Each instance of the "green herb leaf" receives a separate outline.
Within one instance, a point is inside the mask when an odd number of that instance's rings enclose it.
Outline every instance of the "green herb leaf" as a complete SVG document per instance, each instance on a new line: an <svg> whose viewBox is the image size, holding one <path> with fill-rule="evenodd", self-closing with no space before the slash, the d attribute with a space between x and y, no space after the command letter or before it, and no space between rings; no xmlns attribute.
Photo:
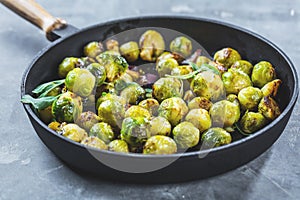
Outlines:
<svg viewBox="0 0 300 200"><path fill-rule="evenodd" d="M198 70L200 67L194 63L193 62L189 62L189 64L192 68L194 71Z"/></svg>
<svg viewBox="0 0 300 200"><path fill-rule="evenodd" d="M58 80L49 82L42 84L37 87L32 91L34 94L38 94L40 98L41 97L45 97L50 91L59 86L65 82L65 79L61 79L63 80Z"/></svg>
<svg viewBox="0 0 300 200"><path fill-rule="evenodd" d="M220 76L221 75L218 69L215 67L208 64L202 64L199 69L201 69L203 71L210 71L214 73L215 73L215 74Z"/></svg>
<svg viewBox="0 0 300 200"><path fill-rule="evenodd" d="M249 136L251 134L246 133L241 129L237 123L236 122L233 126L234 130L235 129L241 134L245 136Z"/></svg>
<svg viewBox="0 0 300 200"><path fill-rule="evenodd" d="M198 70L192 72L188 74L182 75L169 75L167 74L164 76L168 77L182 79L188 79L192 78L197 74L202 71L200 70L202 69L198 69Z"/></svg>
<svg viewBox="0 0 300 200"><path fill-rule="evenodd" d="M21 100L22 103L32 104L33 107L39 110L45 109L46 108L52 104L60 95L56 96L50 96L46 97L34 98L32 96L28 95L24 95Z"/></svg>

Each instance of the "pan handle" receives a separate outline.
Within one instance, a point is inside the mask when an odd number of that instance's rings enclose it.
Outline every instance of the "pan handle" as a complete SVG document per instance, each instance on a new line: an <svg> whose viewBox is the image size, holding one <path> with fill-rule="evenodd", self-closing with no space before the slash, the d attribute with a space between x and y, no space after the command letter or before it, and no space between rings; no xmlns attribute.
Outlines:
<svg viewBox="0 0 300 200"><path fill-rule="evenodd" d="M33 0L0 0L1 3L8 8L14 12L28 21L35 25L46 33L47 38L52 41L51 36L53 31L59 29L65 28L67 24L65 20L58 18L54 17L50 14L43 8L37 3Z"/></svg>

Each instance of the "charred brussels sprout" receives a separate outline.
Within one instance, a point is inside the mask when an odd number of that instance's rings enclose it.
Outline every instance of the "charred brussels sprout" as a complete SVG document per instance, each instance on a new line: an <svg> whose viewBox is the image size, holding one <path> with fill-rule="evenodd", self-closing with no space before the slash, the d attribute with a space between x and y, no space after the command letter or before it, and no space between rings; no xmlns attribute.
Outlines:
<svg viewBox="0 0 300 200"><path fill-rule="evenodd" d="M150 137L146 142L143 149L143 154L172 154L177 152L177 146L175 142L172 138L166 136L160 135L157 135Z"/></svg>
<svg viewBox="0 0 300 200"><path fill-rule="evenodd" d="M127 110L126 110L125 114L125 118L129 117L133 118L142 117L148 119L150 119L151 115L149 111L146 109L139 106L132 106Z"/></svg>
<svg viewBox="0 0 300 200"><path fill-rule="evenodd" d="M81 96L86 97L90 95L93 91L95 84L95 76L90 72L86 69L75 68L67 74L67 76L65 80L65 84L68 90L69 90Z"/></svg>
<svg viewBox="0 0 300 200"><path fill-rule="evenodd" d="M247 111L243 116L240 121L240 128L246 133L252 133L260 129L265 126L265 125L267 121L265 117L260 113L254 112L249 112Z"/></svg>
<svg viewBox="0 0 300 200"><path fill-rule="evenodd" d="M118 53L119 53L119 45L118 41L113 39L108 39L110 40L107 40L105 44L106 44L106 49L109 51L114 51Z"/></svg>
<svg viewBox="0 0 300 200"><path fill-rule="evenodd" d="M158 110L159 116L166 118L171 124L173 126L175 126L182 121L184 117L187 113L188 112L188 108L185 103L181 98L175 97L170 97L172 98L165 99L160 105Z"/></svg>
<svg viewBox="0 0 300 200"><path fill-rule="evenodd" d="M218 51L214 54L214 59L216 62L221 64L228 69L228 68L232 67L230 66L236 62L236 61L241 60L241 57L239 53L235 49L229 48L224 48Z"/></svg>
<svg viewBox="0 0 300 200"><path fill-rule="evenodd" d="M140 51L137 43L133 41L129 41L131 42L128 42L120 46L120 49L121 55L125 57L128 62L133 62L137 60L139 56Z"/></svg>
<svg viewBox="0 0 300 200"><path fill-rule="evenodd" d="M122 104L118 101L110 100L106 100L101 103L98 108L98 116L99 116L101 121L105 122L114 127L120 127L125 114L125 109L123 104Z"/></svg>
<svg viewBox="0 0 300 200"><path fill-rule="evenodd" d="M158 109L159 105L159 102L155 99L151 98L147 98L149 99L146 99L140 102L138 105L143 108L147 109L150 113L152 115L156 116L157 114Z"/></svg>
<svg viewBox="0 0 300 200"><path fill-rule="evenodd" d="M209 114L207 110L203 109L193 109L189 111L185 118L185 120L192 123L195 127L199 129L200 132L203 132L211 127L211 119Z"/></svg>
<svg viewBox="0 0 300 200"><path fill-rule="evenodd" d="M100 139L96 137L92 136L90 137L86 137L82 142L81 140L81 144L82 144L92 147L104 150L107 150L108 148L108 146Z"/></svg>
<svg viewBox="0 0 300 200"><path fill-rule="evenodd" d="M211 128L202 134L201 140L202 144L203 145L207 148L217 147L231 143L232 139L231 135L225 130L221 128L217 127L213 128Z"/></svg>
<svg viewBox="0 0 300 200"><path fill-rule="evenodd" d="M191 54L192 50L192 41L187 38L183 36L179 36L181 37L176 37L175 39L171 41L170 46L170 50L174 53L176 53L180 55L185 58L186 58Z"/></svg>
<svg viewBox="0 0 300 200"><path fill-rule="evenodd" d="M111 142L114 138L115 136L113 131L110 125L104 122L98 122L100 123L95 123L91 128L88 135L97 137L103 141L107 144Z"/></svg>
<svg viewBox="0 0 300 200"><path fill-rule="evenodd" d="M97 87L101 86L106 79L106 72L104 67L97 63L92 63L85 68L88 70L95 76L96 80L96 85Z"/></svg>
<svg viewBox="0 0 300 200"><path fill-rule="evenodd" d="M149 127L148 121L141 117L139 118L134 118L128 117L123 120L121 132L121 139L127 142L130 146L135 147L142 146L151 135L149 129L148 125Z"/></svg>
<svg viewBox="0 0 300 200"><path fill-rule="evenodd" d="M204 109L208 111L212 105L212 102L208 99L205 97L197 97L193 98L188 104L188 108L191 110L192 109L196 109L200 108Z"/></svg>
<svg viewBox="0 0 300 200"><path fill-rule="evenodd" d="M264 117L265 117L270 120L273 120L278 117L281 113L280 109L276 101L272 98L268 96L267 97L263 97L260 102L258 106L258 111L264 115Z"/></svg>
<svg viewBox="0 0 300 200"><path fill-rule="evenodd" d="M158 116L151 119L150 124L150 131L151 135L162 135L169 136L171 132L171 128L172 128L170 123L166 118Z"/></svg>
<svg viewBox="0 0 300 200"><path fill-rule="evenodd" d="M124 153L128 153L129 152L129 148L127 143L125 141L117 139L118 140L115 140L111 141L108 145L108 150L116 152Z"/></svg>
<svg viewBox="0 0 300 200"><path fill-rule="evenodd" d="M124 106L125 106L126 102L126 101L127 100L122 97L115 95L117 94L107 93L102 93L102 96L97 99L96 105L96 109L98 109L98 108L102 102L107 101L105 100L117 101Z"/></svg>
<svg viewBox="0 0 300 200"><path fill-rule="evenodd" d="M75 68L82 66L83 66L84 63L83 62L81 59L73 57L68 57L64 59L59 65L58 70L58 74L60 78L65 78L69 72Z"/></svg>
<svg viewBox="0 0 300 200"><path fill-rule="evenodd" d="M71 92L65 92L67 93L63 93L58 99L53 102L52 107L52 114L55 119L59 122L66 122L70 123L75 121L80 114L81 114L83 109L82 104L81 98L73 93Z"/></svg>
<svg viewBox="0 0 300 200"><path fill-rule="evenodd" d="M250 77L245 73L239 70L235 69L229 69L228 71L222 74L222 80L224 84L225 89L227 94L238 94L240 90L246 87L251 86L252 86L252 83Z"/></svg>
<svg viewBox="0 0 300 200"><path fill-rule="evenodd" d="M183 93L182 88L182 83L180 80L173 78L160 78L160 79L156 81L153 85L153 96L160 102L168 98L173 97L182 97Z"/></svg>
<svg viewBox="0 0 300 200"><path fill-rule="evenodd" d="M62 127L62 135L76 142L81 142L84 138L88 136L85 130L81 128L77 125L72 123L68 124L66 124L66 125Z"/></svg>
<svg viewBox="0 0 300 200"><path fill-rule="evenodd" d="M238 95L238 99L241 105L244 110L256 110L258 105L260 101L263 96L263 94L259 88L253 87L248 87L241 90Z"/></svg>
<svg viewBox="0 0 300 200"><path fill-rule="evenodd" d="M103 53L103 46L101 42L93 41L89 43L84 47L84 48L83 52L85 56L91 57L93 58L100 54L102 51Z"/></svg>
<svg viewBox="0 0 300 200"><path fill-rule="evenodd" d="M144 89L139 85L135 83L131 83L133 84L130 84L125 88L121 91L120 96L127 100L128 103L131 104L135 105L139 103L139 102L145 98L145 94L146 94Z"/></svg>
<svg viewBox="0 0 300 200"><path fill-rule="evenodd" d="M237 69L245 73L249 76L251 76L252 71L253 67L253 66L249 61L243 60L239 60L235 62L234 62L232 66L231 65L231 69Z"/></svg>
<svg viewBox="0 0 300 200"><path fill-rule="evenodd" d="M81 113L77 119L75 121L77 125L78 125L87 131L89 131L91 127L95 124L99 122L99 117L94 113L90 111L85 112Z"/></svg>
<svg viewBox="0 0 300 200"><path fill-rule="evenodd" d="M195 146L198 144L200 136L200 132L199 131L192 123L188 122L181 122L181 123L174 127L173 132L172 130L174 140L179 148L184 149L190 148Z"/></svg>
<svg viewBox="0 0 300 200"><path fill-rule="evenodd" d="M173 69L177 67L178 67L178 62L173 58L169 58L167 59L163 59L159 61L156 65L156 70L161 78L162 77L163 77L168 74L169 75L170 75Z"/></svg>
<svg viewBox="0 0 300 200"><path fill-rule="evenodd" d="M276 77L275 69L273 68L272 64L266 61L262 61L254 65L251 78L254 86L256 86L260 88L264 86L267 83L275 79Z"/></svg>
<svg viewBox="0 0 300 200"><path fill-rule="evenodd" d="M263 96L268 96L275 97L277 95L278 89L282 82L280 79L276 79L272 81L265 84L261 89L261 90L263 94Z"/></svg>
<svg viewBox="0 0 300 200"><path fill-rule="evenodd" d="M149 30L142 34L141 38L140 36L139 45L141 49L140 56L143 60L150 61L154 61L158 58L157 57L161 55L165 49L165 43L163 38L161 35L161 34L154 30Z"/></svg>

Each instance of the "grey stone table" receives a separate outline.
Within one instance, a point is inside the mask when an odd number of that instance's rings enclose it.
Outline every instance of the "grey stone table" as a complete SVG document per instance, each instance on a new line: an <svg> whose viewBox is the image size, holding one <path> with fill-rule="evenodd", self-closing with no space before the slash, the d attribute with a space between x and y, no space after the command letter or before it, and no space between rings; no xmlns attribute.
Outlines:
<svg viewBox="0 0 300 200"><path fill-rule="evenodd" d="M284 199L300 199L300 127L298 123L300 114L299 101L286 128L281 136L271 148L255 160L237 169L221 175L203 180L174 184L152 185L141 185L110 182L84 176L71 170L55 157L38 138L29 122L20 102L20 82L24 70L38 51L50 44L45 38L42 32L0 5L0 64L1 75L0 82L0 128L0 199ZM37 0L53 14L63 18L80 28L118 18L135 16L161 14L186 15L216 19L247 28L269 39L282 49L291 59L300 73L300 1L296 0L284 1L280 0L252 1L226 0L213 1L209 0L189 0L185 1L171 0L158 1L142 0L132 0L128 1L108 0L97 1L93 0L62 1L58 0Z"/></svg>

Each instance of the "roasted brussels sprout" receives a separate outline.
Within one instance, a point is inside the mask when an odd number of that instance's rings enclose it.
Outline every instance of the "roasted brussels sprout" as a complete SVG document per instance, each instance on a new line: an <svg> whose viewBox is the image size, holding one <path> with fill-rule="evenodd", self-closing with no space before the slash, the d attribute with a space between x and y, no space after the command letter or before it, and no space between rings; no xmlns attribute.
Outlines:
<svg viewBox="0 0 300 200"><path fill-rule="evenodd" d="M228 69L228 68L232 67L230 66L236 62L236 61L241 60L241 57L239 53L235 49L229 48L224 48L218 51L214 54L214 61L221 64Z"/></svg>
<svg viewBox="0 0 300 200"><path fill-rule="evenodd" d="M275 97L277 95L278 89L282 82L280 79L276 79L272 81L265 84L261 89L261 90L263 94L263 96L268 96Z"/></svg>
<svg viewBox="0 0 300 200"><path fill-rule="evenodd" d="M213 124L213 126L219 127L223 127L228 128L226 127L231 127L239 120L240 116L240 111L239 106L229 101L225 100L221 100L213 104L209 111Z"/></svg>
<svg viewBox="0 0 300 200"><path fill-rule="evenodd" d="M253 67L253 66L249 61L243 60L238 60L232 64L231 69L236 69L240 70L245 73L249 76L251 76L252 71Z"/></svg>
<svg viewBox="0 0 300 200"><path fill-rule="evenodd" d="M260 113L254 112L249 112L247 111L243 116L240 121L239 125L243 132L248 133L252 133L264 127L267 122L266 118Z"/></svg>
<svg viewBox="0 0 300 200"><path fill-rule="evenodd" d="M122 121L124 117L125 113L125 109L123 104L122 104L118 101L110 100L106 100L101 103L98 108L98 116L99 116L101 121L105 122L114 127L121 127Z"/></svg>
<svg viewBox="0 0 300 200"><path fill-rule="evenodd" d="M109 82L113 82L118 79L118 78L124 74L128 67L128 64L124 58L116 54L106 51L97 56L96 58L100 65L104 66L104 67L106 71L106 75L107 79Z"/></svg>
<svg viewBox="0 0 300 200"><path fill-rule="evenodd" d="M165 52L162 53L156 60L156 64L157 64L163 60L169 59L171 58L176 60L178 62L176 63L181 63L183 60L183 58L177 54L174 54L170 52L165 51Z"/></svg>
<svg viewBox="0 0 300 200"><path fill-rule="evenodd" d="M188 103L193 99L195 98L195 94L191 91L193 90L188 90L184 93L183 100Z"/></svg>
<svg viewBox="0 0 300 200"><path fill-rule="evenodd" d="M118 96L116 94L108 93L102 93L102 96L101 96L97 99L96 106L97 111L101 103L107 100L116 101L117 101L125 107L126 103L126 99L122 98L124 97Z"/></svg>
<svg viewBox="0 0 300 200"><path fill-rule="evenodd" d="M143 108L147 109L150 113L151 115L156 116L158 111L159 103L156 99L151 98L147 98L149 99L146 99L140 102L138 105Z"/></svg>
<svg viewBox="0 0 300 200"><path fill-rule="evenodd" d="M129 148L127 143L126 142L122 140L117 139L112 141L108 144L108 150L116 152L124 153L128 153L129 152Z"/></svg>
<svg viewBox="0 0 300 200"><path fill-rule="evenodd" d="M76 95L73 93L68 91L68 92L63 93L58 99L53 102L52 107L52 114L55 119L59 122L66 122L70 123L74 122L77 118L82 112L83 108L82 104L81 97Z"/></svg>
<svg viewBox="0 0 300 200"><path fill-rule="evenodd" d="M106 79L106 72L104 67L97 63L92 63L85 68L88 70L95 76L96 80L96 85L97 87L101 86Z"/></svg>
<svg viewBox="0 0 300 200"><path fill-rule="evenodd" d="M140 55L140 56L143 60L150 61L154 61L158 58L157 57L161 55L165 49L165 43L163 38L161 35L161 34L154 30L149 30L142 34L141 38L140 36L139 45L141 50Z"/></svg>
<svg viewBox="0 0 300 200"><path fill-rule="evenodd" d="M238 101L238 96L234 94L229 94L228 96L227 94L226 100L227 100L239 106L240 106L239 99Z"/></svg>
<svg viewBox="0 0 300 200"><path fill-rule="evenodd" d="M158 73L160 77L164 77L166 75L170 75L173 69L178 67L178 62L173 58L169 58L167 59L163 59L158 62L157 62L156 66L156 70Z"/></svg>
<svg viewBox="0 0 300 200"><path fill-rule="evenodd" d="M180 65L178 66L173 69L172 68L171 75L186 75L192 73L193 71L192 67L189 65ZM187 80L189 81L188 83L187 81L188 87L186 88L189 88L189 84L192 80L192 78L188 79Z"/></svg>
<svg viewBox="0 0 300 200"><path fill-rule="evenodd" d="M102 52L103 52L103 46L101 42L93 41L91 42L90 42L85 46L83 51L84 55L90 57L94 58Z"/></svg>
<svg viewBox="0 0 300 200"><path fill-rule="evenodd" d="M133 41L129 41L131 42L124 43L124 44L120 46L120 49L121 55L125 57L128 62L133 62L137 60L139 56L140 52L139 47L137 43Z"/></svg>
<svg viewBox="0 0 300 200"><path fill-rule="evenodd" d="M133 118L142 117L147 119L150 120L151 115L149 111L146 109L139 106L131 106L130 108L126 110L125 114L125 118L129 117Z"/></svg>
<svg viewBox="0 0 300 200"><path fill-rule="evenodd" d="M170 136L171 131L171 127L172 128L170 123L166 118L158 116L151 119L150 124L150 131L151 135L161 135Z"/></svg>
<svg viewBox="0 0 300 200"><path fill-rule="evenodd" d="M99 117L94 113L90 111L85 112L81 113L77 119L75 121L76 124L79 125L79 126L87 131L89 131L93 125L99 122Z"/></svg>
<svg viewBox="0 0 300 200"><path fill-rule="evenodd" d="M203 132L211 127L211 119L209 114L207 110L203 109L199 108L201 109L193 109L189 111L185 118L185 120L192 123L195 127L199 129L200 132Z"/></svg>
<svg viewBox="0 0 300 200"><path fill-rule="evenodd" d="M264 117L265 117L270 120L273 120L278 117L281 113L280 109L277 103L272 97L268 96L267 97L263 97L258 105L258 111L264 115Z"/></svg>
<svg viewBox="0 0 300 200"><path fill-rule="evenodd" d="M83 61L79 58L72 57L68 57L64 59L59 65L58 70L58 74L60 78L65 78L69 72L75 68L82 66L83 66Z"/></svg>
<svg viewBox="0 0 300 200"><path fill-rule="evenodd" d="M138 118L134 118L128 117L123 120L121 132L121 139L127 142L130 146L135 147L142 146L151 135L149 129L149 122L143 118L142 117Z"/></svg>
<svg viewBox="0 0 300 200"><path fill-rule="evenodd" d="M238 94L240 90L246 87L251 86L252 86L252 83L250 78L247 74L242 71L232 68L226 72L222 74L222 80L227 94Z"/></svg>
<svg viewBox="0 0 300 200"><path fill-rule="evenodd" d="M62 135L76 142L81 142L84 138L88 136L85 130L79 127L77 124L70 123L65 125L62 128Z"/></svg>
<svg viewBox="0 0 300 200"><path fill-rule="evenodd" d="M65 80L65 84L68 90L69 90L81 96L86 97L90 95L93 91L95 84L96 79L94 75L89 71L87 69L75 68L67 74L67 76Z"/></svg>
<svg viewBox="0 0 300 200"><path fill-rule="evenodd" d="M212 106L212 102L208 99L205 97L196 97L194 98L188 103L188 107L191 111L191 109L196 109L201 108L207 110L208 112L211 106Z"/></svg>
<svg viewBox="0 0 300 200"><path fill-rule="evenodd" d="M168 77L170 78L161 78L154 83L152 89L153 87L153 96L160 102L168 98L173 97L182 97L183 94L182 83L180 80L174 78Z"/></svg>
<svg viewBox="0 0 300 200"><path fill-rule="evenodd" d="M204 56L198 56L198 58L196 60L196 65L200 67L201 66L204 64L208 64L212 61L210 59Z"/></svg>
<svg viewBox="0 0 300 200"><path fill-rule="evenodd" d="M207 148L217 147L231 143L232 139L231 135L225 130L219 127L215 127L209 129L205 132L202 134L201 139L202 145Z"/></svg>
<svg viewBox="0 0 300 200"><path fill-rule="evenodd" d="M252 81L254 86L256 86L260 88L264 86L267 83L275 79L276 77L276 75L275 70L270 62L264 61L262 61L254 65L251 77Z"/></svg>
<svg viewBox="0 0 300 200"><path fill-rule="evenodd" d="M199 131L192 123L188 122L182 122L175 126L173 130L173 132L172 130L174 140L179 148L184 149L190 148L195 146L198 144L200 136L200 132Z"/></svg>
<svg viewBox="0 0 300 200"><path fill-rule="evenodd" d="M143 149L143 154L172 154L177 152L177 146L175 142L172 138L166 136L160 135L157 135L150 137L146 142Z"/></svg>
<svg viewBox="0 0 300 200"><path fill-rule="evenodd" d="M127 85L127 87L122 90L120 94L120 96L127 100L128 103L134 105L138 104L141 101L145 98L145 91L141 86L136 83L132 83L132 84Z"/></svg>
<svg viewBox="0 0 300 200"><path fill-rule="evenodd" d="M118 41L113 39L110 39L106 41L106 49L110 51L114 51L119 53L119 45Z"/></svg>
<svg viewBox="0 0 300 200"><path fill-rule="evenodd" d="M171 124L173 126L175 126L182 121L184 117L187 113L188 112L188 108L183 100L184 99L182 99L178 97L170 97L172 98L165 99L160 105L158 110L159 116L166 118Z"/></svg>
<svg viewBox="0 0 300 200"><path fill-rule="evenodd" d="M107 144L111 142L114 139L115 135L113 131L111 126L108 124L104 122L98 122L100 123L96 123L90 128L89 132L89 136L95 136L102 140L103 141Z"/></svg>
<svg viewBox="0 0 300 200"><path fill-rule="evenodd" d="M170 46L170 50L174 53L176 53L180 55L185 58L186 58L191 54L192 50L192 41L187 38L183 36L179 36L181 37L177 37L171 41Z"/></svg>
<svg viewBox="0 0 300 200"><path fill-rule="evenodd" d="M108 146L100 139L96 137L92 136L91 137L87 137L83 140L81 141L81 145L82 144L92 147L104 150L107 150L108 148Z"/></svg>
<svg viewBox="0 0 300 200"><path fill-rule="evenodd" d="M242 109L246 110L250 110L253 111L257 110L257 107L260 101L263 96L263 94L259 88L254 87L250 86L250 87L245 88L240 91L238 95L238 99L241 105Z"/></svg>
<svg viewBox="0 0 300 200"><path fill-rule="evenodd" d="M225 91L223 83L220 77L220 76L217 75L209 71L203 71L205 72L198 73L193 79L191 83L191 88L196 95L200 96L205 97L212 101L216 101L221 99L225 97Z"/></svg>
<svg viewBox="0 0 300 200"><path fill-rule="evenodd" d="M38 110L38 113L40 118L44 123L49 124L53 119L52 111L52 107L51 105L46 108L41 110Z"/></svg>

